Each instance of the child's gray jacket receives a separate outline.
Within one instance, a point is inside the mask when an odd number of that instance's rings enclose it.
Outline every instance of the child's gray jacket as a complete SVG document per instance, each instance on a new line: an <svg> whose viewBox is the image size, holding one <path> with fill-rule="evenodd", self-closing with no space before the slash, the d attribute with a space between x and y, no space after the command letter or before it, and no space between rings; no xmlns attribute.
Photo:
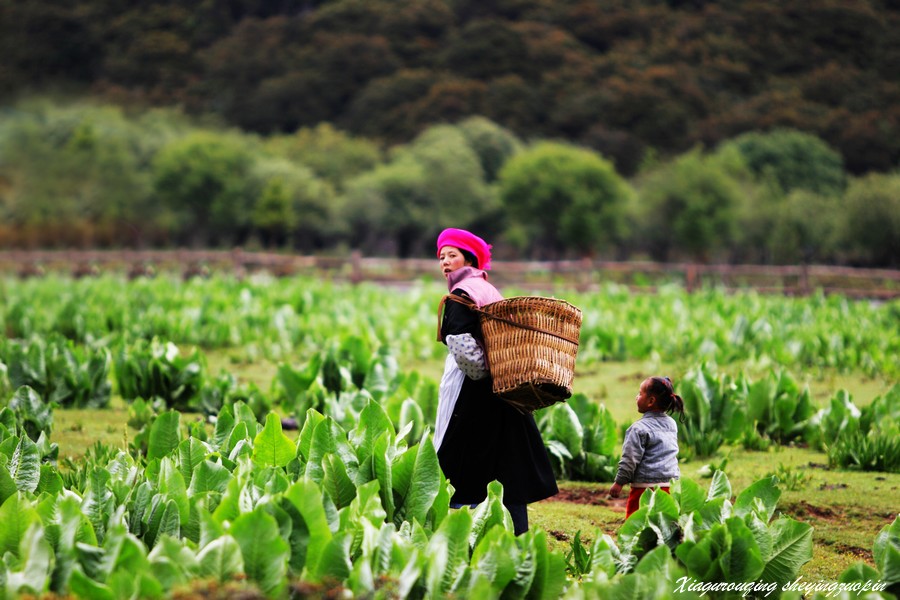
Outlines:
<svg viewBox="0 0 900 600"><path fill-rule="evenodd" d="M662 412L650 411L643 414L642 418L631 425L626 432L615 482L621 485L630 484L634 487L648 487L655 484L668 485L669 481L680 477L677 455L678 449L677 424L673 418Z"/></svg>

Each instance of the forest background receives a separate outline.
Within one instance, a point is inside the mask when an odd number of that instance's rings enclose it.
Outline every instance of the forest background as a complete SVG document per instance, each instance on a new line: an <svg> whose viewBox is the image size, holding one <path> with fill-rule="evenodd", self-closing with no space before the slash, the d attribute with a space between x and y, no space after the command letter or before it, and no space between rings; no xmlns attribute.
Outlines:
<svg viewBox="0 0 900 600"><path fill-rule="evenodd" d="M0 1L0 247L266 247L308 252L431 256L434 236L444 226L469 227L494 241L498 257L562 258L580 256L764 263L832 263L896 268L900 263L900 5L893 1L789 1L383 0L216 0L134 3L117 0Z"/></svg>

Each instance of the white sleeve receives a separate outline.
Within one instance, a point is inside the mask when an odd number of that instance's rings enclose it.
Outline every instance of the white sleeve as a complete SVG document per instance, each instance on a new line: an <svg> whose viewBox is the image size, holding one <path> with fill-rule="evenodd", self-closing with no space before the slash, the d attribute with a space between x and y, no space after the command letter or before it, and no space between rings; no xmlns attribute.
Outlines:
<svg viewBox="0 0 900 600"><path fill-rule="evenodd" d="M484 378L488 373L484 350L476 339L468 333L456 335L449 335L445 337L445 341L450 352L454 358L459 368L465 375L474 380L479 380Z"/></svg>

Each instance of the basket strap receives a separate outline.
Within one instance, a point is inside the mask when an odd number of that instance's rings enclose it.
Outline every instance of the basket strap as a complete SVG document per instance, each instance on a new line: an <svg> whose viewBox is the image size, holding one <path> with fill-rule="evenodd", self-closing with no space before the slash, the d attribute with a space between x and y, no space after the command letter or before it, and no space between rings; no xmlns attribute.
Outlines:
<svg viewBox="0 0 900 600"><path fill-rule="evenodd" d="M467 306L472 310L485 317L501 321L514 326L525 329L552 336L571 343L578 347L579 341L557 333L544 330L527 324L519 323L507 318L497 316L490 313L477 306L471 298L448 294L443 297L439 305L438 341L442 341L440 334L441 317L444 305L446 300L451 300Z"/></svg>
<svg viewBox="0 0 900 600"><path fill-rule="evenodd" d="M449 299L464 305L477 312L483 312L478 307L474 300L473 300L467 296L460 296L453 294L448 294L443 296L439 304L438 310L437 339L438 342L443 342L443 338L441 334L441 329L445 302Z"/></svg>

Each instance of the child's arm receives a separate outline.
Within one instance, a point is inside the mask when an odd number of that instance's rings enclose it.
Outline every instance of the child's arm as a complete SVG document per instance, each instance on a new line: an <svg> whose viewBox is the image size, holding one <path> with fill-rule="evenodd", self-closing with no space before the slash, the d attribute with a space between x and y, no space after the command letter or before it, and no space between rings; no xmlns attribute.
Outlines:
<svg viewBox="0 0 900 600"><path fill-rule="evenodd" d="M621 456L615 481L608 494L613 497L618 497L621 492L622 487L632 481L633 475L644 454L644 445L640 435L631 428L629 428L626 433Z"/></svg>

